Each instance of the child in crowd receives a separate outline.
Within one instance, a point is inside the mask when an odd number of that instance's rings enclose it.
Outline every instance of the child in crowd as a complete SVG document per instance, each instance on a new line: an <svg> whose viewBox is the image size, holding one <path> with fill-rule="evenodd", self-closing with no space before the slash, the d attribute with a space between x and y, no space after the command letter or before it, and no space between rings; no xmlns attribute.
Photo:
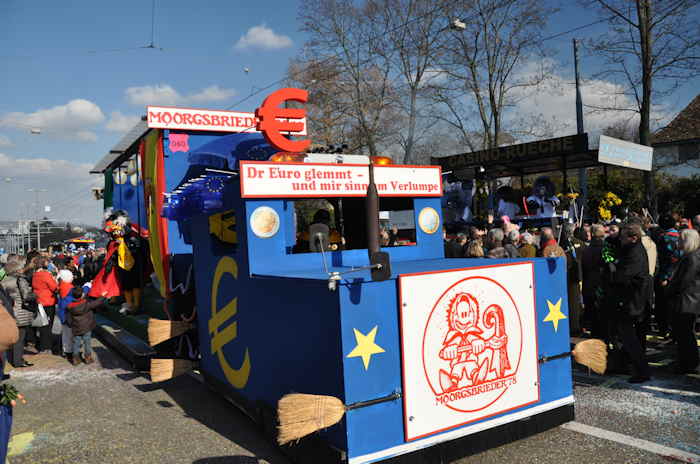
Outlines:
<svg viewBox="0 0 700 464"><path fill-rule="evenodd" d="M69 270L65 269L58 272L58 299L56 315L60 320L62 324L62 331L61 336L63 353L68 361L72 363L73 357L73 337L72 332L67 320L67 306L72 300L71 293L74 287L73 282L74 276Z"/></svg>
<svg viewBox="0 0 700 464"><path fill-rule="evenodd" d="M74 300L67 305L68 319L73 335L73 354L72 363L75 367L80 364L80 357L81 341L83 345L83 359L86 364L90 364L95 361L92 355L91 339L92 331L96 326L96 321L94 313L96 309L104 304L106 291L103 293L102 297L88 302L85 298L85 294L82 288L76 287L70 292Z"/></svg>

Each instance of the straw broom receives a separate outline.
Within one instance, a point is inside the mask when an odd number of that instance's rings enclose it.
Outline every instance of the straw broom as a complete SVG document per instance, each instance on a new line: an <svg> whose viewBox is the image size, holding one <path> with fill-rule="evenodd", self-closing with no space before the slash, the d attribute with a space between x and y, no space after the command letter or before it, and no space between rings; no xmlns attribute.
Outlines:
<svg viewBox="0 0 700 464"><path fill-rule="evenodd" d="M331 396L294 393L283 396L278 403L279 434L277 440L280 446L336 424L342 419L346 411L400 398L400 394L396 393L387 397L354 404L347 406L338 398ZM540 358L539 362L543 362L568 356L573 356L575 361L590 368L599 374L604 373L607 363L607 347L603 341L596 339L589 339L578 343L572 351L549 357Z"/></svg>
<svg viewBox="0 0 700 464"><path fill-rule="evenodd" d="M596 373L600 375L604 374L607 366L607 346L602 340L596 339L587 339L575 345L574 349L571 353L575 361L591 369Z"/></svg>
<svg viewBox="0 0 700 464"><path fill-rule="evenodd" d="M287 394L278 401L279 433L276 441L281 445L334 425L342 419L346 411L346 407L340 399L332 396L301 394Z"/></svg>
<svg viewBox="0 0 700 464"><path fill-rule="evenodd" d="M551 356L541 356L538 361L542 363L561 358L572 356L576 362L589 368L598 374L602 375L605 371L607 366L607 346L602 340L596 339L587 339L576 344L573 350Z"/></svg>
<svg viewBox="0 0 700 464"><path fill-rule="evenodd" d="M192 324L184 321L164 320L149 318L148 331L148 337L150 346L154 346L167 340L180 335L190 330L193 326Z"/></svg>
<svg viewBox="0 0 700 464"><path fill-rule="evenodd" d="M340 399L332 396L304 394L295 393L286 395L279 400L278 405L279 432L277 440L280 445L299 439L305 436L336 424L342 419L346 411L390 401L394 401L401 398L401 394L396 392L387 396L371 400L354 403L346 406Z"/></svg>
<svg viewBox="0 0 700 464"><path fill-rule="evenodd" d="M193 361L181 359L151 359L151 367L150 374L152 382L158 382L165 381L192 371L194 365Z"/></svg>

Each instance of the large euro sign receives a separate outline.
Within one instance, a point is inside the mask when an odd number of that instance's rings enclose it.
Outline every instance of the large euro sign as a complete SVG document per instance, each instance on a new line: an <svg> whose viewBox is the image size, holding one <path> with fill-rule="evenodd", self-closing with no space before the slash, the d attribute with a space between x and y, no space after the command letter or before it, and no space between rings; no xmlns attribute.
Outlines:
<svg viewBox="0 0 700 464"><path fill-rule="evenodd" d="M248 381L251 369L251 362L248 348L245 349L244 358L239 368L235 368L230 365L223 350L224 346L238 337L238 322L234 319L238 312L237 297L233 297L222 309L218 309L218 293L220 284L224 275L228 274L236 280L238 276L238 267L236 261L231 257L223 256L217 265L212 285L211 304L211 318L208 324L208 330L211 337L211 353L216 355L226 379L236 388L241 389L245 387Z"/></svg>
<svg viewBox="0 0 700 464"><path fill-rule="evenodd" d="M291 121L287 119L303 119L305 115L305 109L279 108L280 104L286 101L294 101L306 103L308 99L308 92L302 89L292 88L283 88L272 93L266 98L260 108L255 111L258 119L257 129L262 132L269 143L280 151L293 152L304 152L311 144L311 139L297 140L290 140L281 132L298 132L303 130L305 124Z"/></svg>

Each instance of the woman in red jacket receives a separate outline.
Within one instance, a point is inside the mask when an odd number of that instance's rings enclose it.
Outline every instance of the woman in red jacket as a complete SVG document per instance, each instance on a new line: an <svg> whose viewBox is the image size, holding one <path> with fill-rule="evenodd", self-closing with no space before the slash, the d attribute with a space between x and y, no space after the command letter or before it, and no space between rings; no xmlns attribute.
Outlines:
<svg viewBox="0 0 700 464"><path fill-rule="evenodd" d="M47 270L49 262L48 258L43 257L38 260L38 267L32 277L32 288L37 298L37 302L43 306L50 323L46 326L39 328L39 345L37 348L39 353L51 351L55 354L60 354L60 349L57 338L52 336L52 327L55 314L57 300L56 293L58 290L58 285L52 274Z"/></svg>

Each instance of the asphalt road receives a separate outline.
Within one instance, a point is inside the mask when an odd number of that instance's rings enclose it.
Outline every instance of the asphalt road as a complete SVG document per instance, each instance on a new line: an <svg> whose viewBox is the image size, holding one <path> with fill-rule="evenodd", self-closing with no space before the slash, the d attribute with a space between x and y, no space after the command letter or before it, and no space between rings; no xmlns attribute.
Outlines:
<svg viewBox="0 0 700 464"><path fill-rule="evenodd" d="M162 384L151 384L147 378L131 371L119 357L93 339L99 362L92 365L70 366L62 359L50 356L28 356L36 365L31 368L11 371L12 382L28 397L29 403L16 409L9 456L9 463L62 463L81 464L106 463L287 464L286 458L260 434L246 416L192 377L184 376ZM654 371L654 380L641 385L630 385L620 376L595 376L577 368L575 375L576 421L519 441L467 457L449 455L449 451L437 447L420 455L394 461L408 464L431 463L539 463L543 464L586 463L636 463L700 462L700 378L671 375L667 366L668 352L661 349L650 352L659 364Z"/></svg>

